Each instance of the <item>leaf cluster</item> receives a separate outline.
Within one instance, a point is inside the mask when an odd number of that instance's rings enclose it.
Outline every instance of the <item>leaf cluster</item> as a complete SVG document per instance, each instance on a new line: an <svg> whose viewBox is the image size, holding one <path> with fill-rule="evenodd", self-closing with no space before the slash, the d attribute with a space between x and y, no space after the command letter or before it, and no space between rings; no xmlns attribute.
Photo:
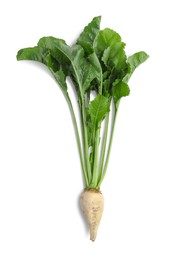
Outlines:
<svg viewBox="0 0 173 260"><path fill-rule="evenodd" d="M105 146L100 152L103 158L99 161L100 130L102 122L110 112L111 102L112 100L115 108L114 114L117 112L117 106L121 98L129 95L130 91L128 84L129 80L136 68L148 58L148 55L142 51L135 54L127 58L125 51L125 44L118 33L108 28L100 31L100 25L101 17L99 16L94 18L84 29L76 41L74 45L70 46L63 40L51 36L41 38L36 46L31 48L25 48L18 51L17 56L17 60L33 60L44 64L51 72L61 89L69 105L73 115L74 124L78 140L78 145L82 167L87 188L88 187L98 188L103 176L103 168L98 166L104 164L105 156ZM75 87L77 95L81 118L82 130L82 140L80 140L79 132L70 98L68 93L68 89L66 81L69 76ZM94 93L95 98L91 101L91 93ZM106 133L105 139L108 138Z"/></svg>

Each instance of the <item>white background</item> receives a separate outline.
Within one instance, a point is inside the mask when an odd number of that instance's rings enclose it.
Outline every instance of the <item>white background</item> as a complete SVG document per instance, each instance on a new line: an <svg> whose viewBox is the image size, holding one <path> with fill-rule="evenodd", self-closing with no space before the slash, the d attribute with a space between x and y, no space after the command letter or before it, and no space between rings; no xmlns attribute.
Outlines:
<svg viewBox="0 0 173 260"><path fill-rule="evenodd" d="M143 1L133 0L115 1L111 0L101 1L52 1L35 1L8 0L0 2L0 48L1 52L0 69L0 260L39 260L72 259L163 260L173 260L173 120L173 85L172 81L173 67L173 38L172 27L173 21L171 0L157 1L147 0ZM127 43L126 50L128 55L141 50L146 51L150 56L149 60L138 68L130 82L131 96L122 100L116 126L114 142L107 174L101 190L105 197L105 209L97 239L95 243L90 242L88 231L79 210L78 203L79 195L83 188L82 176L79 161L74 133L69 112L61 91L45 68L33 62L17 62L15 57L19 48L35 46L40 36L53 36L66 39L67 43L71 44L89 21L96 15L102 15L101 28L109 27L119 32L123 39Z"/></svg>

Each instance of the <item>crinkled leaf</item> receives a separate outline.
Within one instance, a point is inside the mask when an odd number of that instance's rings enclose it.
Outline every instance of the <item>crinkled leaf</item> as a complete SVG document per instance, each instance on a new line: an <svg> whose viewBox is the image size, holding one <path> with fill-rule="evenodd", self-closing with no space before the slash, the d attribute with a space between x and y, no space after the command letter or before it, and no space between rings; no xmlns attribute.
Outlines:
<svg viewBox="0 0 173 260"><path fill-rule="evenodd" d="M68 60L69 63L70 61L71 68L72 78L76 86L77 83L78 90L82 98L84 96L83 95L89 87L91 82L96 76L96 71L93 65L87 61L87 60L84 56L84 50L81 46L77 45L73 45L72 47L68 46L65 42L59 39L57 39L53 37L44 37L39 41L38 45L41 46L45 47L50 50L53 55L54 55L57 60L59 58L57 57L56 56L57 52L60 52L64 61Z"/></svg>
<svg viewBox="0 0 173 260"><path fill-rule="evenodd" d="M128 66L127 62L123 64L125 65L123 66L122 67L120 70L117 70L116 66L112 68L111 73L111 77L113 81L117 78L118 79L123 79L128 72Z"/></svg>
<svg viewBox="0 0 173 260"><path fill-rule="evenodd" d="M127 60L131 67L131 72L133 72L137 67L148 59L149 55L143 51L139 52L138 52L127 58L129 59Z"/></svg>
<svg viewBox="0 0 173 260"><path fill-rule="evenodd" d="M126 76L125 76L123 80L124 82L128 82L134 71L139 65L146 61L149 57L149 55L143 51L139 51L141 52L138 52L127 58L129 59L127 59L128 65L128 72Z"/></svg>
<svg viewBox="0 0 173 260"><path fill-rule="evenodd" d="M70 67L70 62L68 58L57 48L57 45L66 45L65 41L63 39L59 39L49 36L51 37L44 37L39 40L38 44L39 48L43 50L44 52L48 52L51 56L59 65L66 75L69 75Z"/></svg>
<svg viewBox="0 0 173 260"><path fill-rule="evenodd" d="M94 19L85 27L83 32L82 32L77 40L77 44L81 45L87 54L91 54L93 51L93 43L99 31L100 27L101 16L97 16L99 17L92 18Z"/></svg>
<svg viewBox="0 0 173 260"><path fill-rule="evenodd" d="M119 70L123 70L126 66L127 67L126 61L126 57L124 49L125 45L124 43L120 42L114 45L110 46L104 51L103 55L102 60L107 68L110 70L113 68L119 71Z"/></svg>
<svg viewBox="0 0 173 260"><path fill-rule="evenodd" d="M96 98L89 104L89 109L88 111L91 118L91 121L93 126L97 126L103 119L105 116L109 111L109 100L108 98L103 96L99 94L98 94Z"/></svg>
<svg viewBox="0 0 173 260"><path fill-rule="evenodd" d="M104 81L104 91L105 93L109 93L109 95L111 95L112 85L117 79L119 80L123 79L127 72L127 68L128 66L126 60L126 55L124 49L124 43L120 42L119 42L114 45L110 46L105 50L103 54L102 61L104 62L106 69L103 76L107 78Z"/></svg>
<svg viewBox="0 0 173 260"><path fill-rule="evenodd" d="M112 94L114 99L115 105L119 99L120 100L123 97L128 96L130 94L130 90L128 86L125 82L121 81L117 81L117 79L113 84Z"/></svg>
<svg viewBox="0 0 173 260"><path fill-rule="evenodd" d="M121 77L121 75L124 75L124 71L126 70L127 66L126 60L127 60L124 50L125 45L121 40L121 38L119 34L112 30L108 28L105 29L101 31L100 31L94 43L94 47L95 51L96 52L100 62L103 73L103 94L107 96L111 94L110 89L111 91L111 86L112 82L114 82L116 78Z"/></svg>
<svg viewBox="0 0 173 260"><path fill-rule="evenodd" d="M119 34L112 30L108 28L104 28L106 29L100 31L94 42L94 47L95 51L100 58L101 58L102 54L106 48L107 49L110 45L111 46L117 43L117 42L121 42L121 38Z"/></svg>
<svg viewBox="0 0 173 260"><path fill-rule="evenodd" d="M56 59L49 53L46 57L46 63L47 67L52 69L53 71L54 72L55 72L60 69L60 65Z"/></svg>
<svg viewBox="0 0 173 260"><path fill-rule="evenodd" d="M90 90L90 84L93 80L94 78L98 77L96 70L95 70L91 64L88 64L85 68L83 74L82 86L84 93L88 90Z"/></svg>
<svg viewBox="0 0 173 260"><path fill-rule="evenodd" d="M109 112L110 108L110 103L108 98L102 95L98 94L92 102L90 102L88 110L87 124L88 126L88 144L93 147L94 141L95 143L94 137L95 139L95 133L99 125L99 123L101 123L107 113Z"/></svg>
<svg viewBox="0 0 173 260"><path fill-rule="evenodd" d="M89 63L91 63L94 68L95 68L97 76L97 78L100 82L100 77L101 75L100 74L102 73L101 68L101 66L96 54L94 53L93 53L89 55L88 58Z"/></svg>
<svg viewBox="0 0 173 260"><path fill-rule="evenodd" d="M84 59L84 51L82 47L77 45L75 45L71 47L72 51L71 57L71 61L73 65L75 75L78 83L81 87L82 89L82 93L84 93L90 88L90 84L94 79L95 78L99 78L99 74L98 69L96 62L94 64L94 62L93 58L91 63L91 59L92 57L90 54L90 61L89 63L85 57Z"/></svg>
<svg viewBox="0 0 173 260"><path fill-rule="evenodd" d="M42 46L35 46L37 47L21 49L17 54L17 60L31 60L40 62L47 66L55 78L55 79L58 83L61 89L66 96L68 96L67 89L66 80L66 76L64 72L61 67L62 67L62 63L61 66L56 59L52 56L51 55L48 49Z"/></svg>
<svg viewBox="0 0 173 260"><path fill-rule="evenodd" d="M37 46L36 46L32 48L25 48L18 51L17 56L16 56L18 61L23 60L30 60L37 61L41 63L46 64L46 60L45 62L46 57L45 53L42 50L42 49Z"/></svg>
<svg viewBox="0 0 173 260"><path fill-rule="evenodd" d="M88 56L88 60L91 65L92 63L93 69L94 67L95 78L97 81L97 86L98 84L97 88L99 93L100 84L102 80L102 70L101 65L95 52L94 52Z"/></svg>

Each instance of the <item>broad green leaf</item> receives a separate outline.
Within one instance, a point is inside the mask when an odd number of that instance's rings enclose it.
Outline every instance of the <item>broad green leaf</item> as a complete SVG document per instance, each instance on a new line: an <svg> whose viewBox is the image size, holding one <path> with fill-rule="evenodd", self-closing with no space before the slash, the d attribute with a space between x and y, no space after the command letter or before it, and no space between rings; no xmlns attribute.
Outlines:
<svg viewBox="0 0 173 260"><path fill-rule="evenodd" d="M104 51L103 55L102 60L107 68L110 70L113 68L115 68L117 70L121 70L127 67L126 61L126 57L124 49L125 45L124 43L120 42L119 42L114 45L110 46Z"/></svg>
<svg viewBox="0 0 173 260"><path fill-rule="evenodd" d="M115 81L115 80L119 80L117 81L123 80L128 71L128 65L126 62L125 66L122 66L122 68L118 70L117 70L116 66L112 68L112 69L108 78L109 78L110 82L110 90L112 85Z"/></svg>
<svg viewBox="0 0 173 260"><path fill-rule="evenodd" d="M100 85L102 81L102 68L97 56L95 52L94 52L88 56L88 60L91 65L92 63L93 68L94 66L95 79L97 79L98 86L97 87L98 93L100 89Z"/></svg>
<svg viewBox="0 0 173 260"><path fill-rule="evenodd" d="M125 82L121 81L117 82L119 81L115 81L113 84L112 94L114 99L115 105L119 99L120 100L123 97L128 96L130 94L130 90L128 86Z"/></svg>
<svg viewBox="0 0 173 260"><path fill-rule="evenodd" d="M144 62L149 58L149 55L143 51L139 51L141 52L138 52L127 58L129 59L127 59L128 65L128 72L126 76L125 76L123 80L124 82L128 82L133 73L138 66Z"/></svg>
<svg viewBox="0 0 173 260"><path fill-rule="evenodd" d="M57 39L53 37L44 37L39 41L38 46L42 47L47 48L55 58L57 60L61 63L63 62L67 63L66 61L67 59L69 63L70 61L71 68L72 78L74 81L74 83L78 85L78 88L81 98L83 98L83 94L86 92L89 87L91 82L96 76L96 71L93 65L87 61L87 60L84 56L84 51L82 47L78 45L73 45L72 47L68 46L65 42L59 39ZM59 56L58 52L59 53L61 53L61 60L58 60Z"/></svg>
<svg viewBox="0 0 173 260"><path fill-rule="evenodd" d="M143 51L139 52L138 52L127 58L129 59L127 60L131 67L131 71L133 72L139 65L146 61L149 57L149 55Z"/></svg>
<svg viewBox="0 0 173 260"><path fill-rule="evenodd" d="M84 71L82 77L83 77L82 82L82 86L84 93L89 90L90 92L90 84L94 79L95 78L97 77L98 79L98 75L96 71L91 64L88 64L84 69Z"/></svg>
<svg viewBox="0 0 173 260"><path fill-rule="evenodd" d="M82 93L85 93L90 87L90 83L95 79L93 78L98 78L99 80L99 68L96 66L99 66L97 65L91 54L89 58L90 62L84 57L84 51L82 47L78 45L75 45L71 47L72 52L71 55L71 60L75 75L78 83L81 87L82 89Z"/></svg>
<svg viewBox="0 0 173 260"><path fill-rule="evenodd" d="M102 73L101 68L101 66L96 54L95 53L94 51L93 53L88 56L87 60L88 60L91 65L92 63L92 65L96 71L96 74L99 76L97 77L100 82L100 77L101 75L100 74Z"/></svg>
<svg viewBox="0 0 173 260"><path fill-rule="evenodd" d="M103 91L104 95L108 95L110 91L112 82L114 82L116 78L125 73L122 72L126 69L127 65L126 60L127 59L124 50L125 45L121 40L121 38L119 34L112 30L108 28L104 29L104 30L100 31L94 42L94 48L100 62L103 74Z"/></svg>
<svg viewBox="0 0 173 260"><path fill-rule="evenodd" d="M44 64L46 63L45 60L46 57L41 49L37 46L36 46L32 48L27 48L19 50L17 54L17 56L16 56L18 61L23 60L30 60L37 61Z"/></svg>
<svg viewBox="0 0 173 260"><path fill-rule="evenodd" d="M87 120L88 138L88 142L89 146L94 147L95 137L95 133L99 125L99 123L101 123L107 113L109 112L110 108L110 103L108 98L102 95L98 94L92 102L90 102L87 112L88 112Z"/></svg>
<svg viewBox="0 0 173 260"><path fill-rule="evenodd" d="M52 57L48 49L41 47L37 46L32 48L27 48L20 50L17 54L17 60L30 60L37 61L46 65L53 75L55 79L58 83L61 89L66 96L68 96L67 89L66 80L66 76L63 71L61 67L62 67L62 64L60 65L57 60Z"/></svg>
<svg viewBox="0 0 173 260"><path fill-rule="evenodd" d="M83 32L82 32L77 40L77 44L81 45L87 54L91 54L93 51L93 43L99 31L100 27L101 16L97 16L99 17L92 18L94 19L85 27Z"/></svg>
<svg viewBox="0 0 173 260"><path fill-rule="evenodd" d="M40 39L38 43L39 48L43 50L44 52L48 52L51 55L52 59L53 60L57 62L66 75L69 75L70 66L70 62L68 58L57 48L56 49L57 41L59 44L66 45L65 41L61 39L57 39L53 37L44 37Z"/></svg>
<svg viewBox="0 0 173 260"><path fill-rule="evenodd" d="M104 28L106 29L100 31L96 38L94 42L94 47L95 51L99 57L101 57L104 50L111 46L117 44L115 43L121 42L121 38L119 34L112 30L108 28Z"/></svg>
<svg viewBox="0 0 173 260"><path fill-rule="evenodd" d="M88 111L91 118L92 125L97 127L100 122L104 119L105 115L109 112L109 108L110 104L109 105L109 100L108 98L103 96L99 94L98 94L96 98L89 104L89 109Z"/></svg>
<svg viewBox="0 0 173 260"><path fill-rule="evenodd" d="M127 72L127 68L126 55L124 49L125 44L121 42L119 42L114 45L110 46L104 51L103 55L102 60L104 63L106 70L105 74L104 72L105 77L107 72L107 77L105 81L104 79L104 89L105 93L109 93L109 95L111 95L112 85L115 81L116 80L122 80L126 74Z"/></svg>

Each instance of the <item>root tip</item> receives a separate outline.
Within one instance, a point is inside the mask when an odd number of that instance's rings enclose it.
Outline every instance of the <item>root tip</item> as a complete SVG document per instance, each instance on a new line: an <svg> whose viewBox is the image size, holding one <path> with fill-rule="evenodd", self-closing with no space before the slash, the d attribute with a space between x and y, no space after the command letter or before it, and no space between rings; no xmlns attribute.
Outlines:
<svg viewBox="0 0 173 260"><path fill-rule="evenodd" d="M90 239L93 243L96 239L97 233L92 231L91 233L90 231Z"/></svg>

